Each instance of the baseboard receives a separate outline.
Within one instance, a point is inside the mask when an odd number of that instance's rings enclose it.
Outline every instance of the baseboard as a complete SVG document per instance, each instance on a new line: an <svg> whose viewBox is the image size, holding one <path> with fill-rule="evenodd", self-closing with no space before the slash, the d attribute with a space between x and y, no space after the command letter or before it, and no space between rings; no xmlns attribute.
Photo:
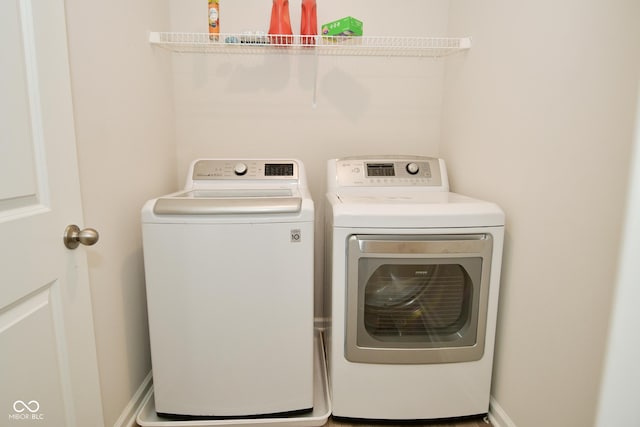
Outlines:
<svg viewBox="0 0 640 427"><path fill-rule="evenodd" d="M152 371L147 375L130 401L126 406L118 419L114 424L114 427L137 427L136 418L138 412L148 391L152 386Z"/></svg>
<svg viewBox="0 0 640 427"><path fill-rule="evenodd" d="M490 404L488 416L491 423L493 427L517 427L515 423L511 419L504 410L495 399L493 396L490 399Z"/></svg>

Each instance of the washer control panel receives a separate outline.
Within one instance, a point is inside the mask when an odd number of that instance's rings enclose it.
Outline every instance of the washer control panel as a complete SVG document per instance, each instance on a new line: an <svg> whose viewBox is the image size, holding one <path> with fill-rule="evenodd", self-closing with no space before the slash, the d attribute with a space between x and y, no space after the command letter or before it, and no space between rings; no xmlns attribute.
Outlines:
<svg viewBox="0 0 640 427"><path fill-rule="evenodd" d="M337 185L342 186L425 186L434 187L442 185L442 180L439 162L438 158L422 157L409 157L405 158L347 158L338 160L336 164L337 170Z"/></svg>
<svg viewBox="0 0 640 427"><path fill-rule="evenodd" d="M205 180L234 180L238 179L251 180L259 179L262 180L298 180L298 167L297 162L290 160L254 160L232 159L225 160L215 159L205 159L196 161L193 165L192 181Z"/></svg>

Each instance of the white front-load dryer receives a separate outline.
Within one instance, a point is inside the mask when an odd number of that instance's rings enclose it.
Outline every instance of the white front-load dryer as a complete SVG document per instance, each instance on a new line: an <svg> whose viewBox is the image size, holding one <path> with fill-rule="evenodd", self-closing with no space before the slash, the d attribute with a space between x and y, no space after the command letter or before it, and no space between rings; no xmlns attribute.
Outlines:
<svg viewBox="0 0 640 427"><path fill-rule="evenodd" d="M314 206L308 190L303 164L296 160L264 159L199 159L191 164L185 190L148 201L142 209L143 242L155 405L157 413L164 416L249 417L310 410L313 406L313 286Z"/></svg>
<svg viewBox="0 0 640 427"><path fill-rule="evenodd" d="M325 218L326 272L327 361L334 416L355 418L397 420L447 418L488 413L505 215L497 205L450 192L444 160L417 156L337 158L328 162L328 188Z"/></svg>

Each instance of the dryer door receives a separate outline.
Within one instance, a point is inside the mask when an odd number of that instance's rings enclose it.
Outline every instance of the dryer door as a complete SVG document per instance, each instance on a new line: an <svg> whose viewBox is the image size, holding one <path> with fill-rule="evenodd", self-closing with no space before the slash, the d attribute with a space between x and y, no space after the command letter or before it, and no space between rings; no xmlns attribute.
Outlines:
<svg viewBox="0 0 640 427"><path fill-rule="evenodd" d="M358 235L350 236L348 247L347 317L345 357L350 361L373 363L442 363L478 360L483 356L492 242L491 235L484 234L468 235L432 235L410 236Z"/></svg>

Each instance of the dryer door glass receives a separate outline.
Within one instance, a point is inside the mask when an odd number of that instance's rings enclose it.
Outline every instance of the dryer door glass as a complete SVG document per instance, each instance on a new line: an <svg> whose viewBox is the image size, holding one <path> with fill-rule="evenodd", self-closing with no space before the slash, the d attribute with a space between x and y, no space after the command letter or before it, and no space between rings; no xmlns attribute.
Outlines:
<svg viewBox="0 0 640 427"><path fill-rule="evenodd" d="M352 361L376 363L431 363L479 360L484 352L484 335L486 319L492 240L490 235L395 236L352 236L349 241L347 294L346 357Z"/></svg>
<svg viewBox="0 0 640 427"><path fill-rule="evenodd" d="M472 307L474 293L473 284L470 274L475 275L479 284L481 258L465 259L462 263L439 263L424 262L420 264L402 264L392 263L380 264L378 259L361 258L359 267L368 278L363 285L364 297L363 316L365 333L360 334L365 337L369 336L376 340L400 343L417 343L424 344L449 343L453 345L462 345L462 341L475 342L475 331L471 330L475 325ZM366 274L373 269L372 275Z"/></svg>

